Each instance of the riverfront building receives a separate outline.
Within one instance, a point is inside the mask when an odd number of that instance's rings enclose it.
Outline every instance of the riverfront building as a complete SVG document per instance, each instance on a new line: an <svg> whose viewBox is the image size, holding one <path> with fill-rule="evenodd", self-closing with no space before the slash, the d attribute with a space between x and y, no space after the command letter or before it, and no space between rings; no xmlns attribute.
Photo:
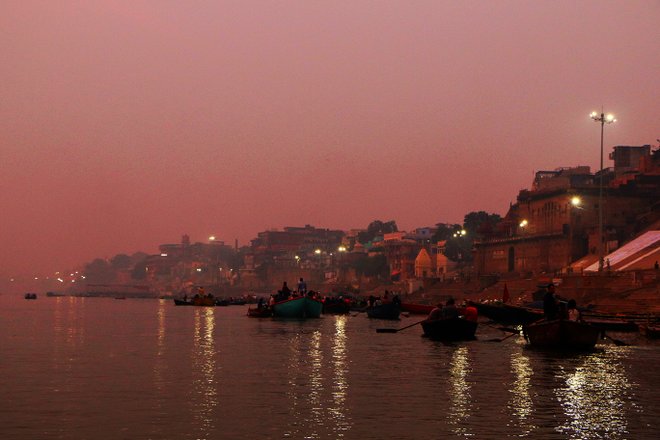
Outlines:
<svg viewBox="0 0 660 440"><path fill-rule="evenodd" d="M614 168L605 169L602 176L598 173L592 174L588 167L563 168L552 171L540 171L536 174L530 190L520 190L515 204L511 205L507 214L493 235L475 243L475 270L480 274L515 272L547 272L580 270L598 260L599 244L599 193L601 178L603 182L603 244L606 254L613 251L642 232L660 219L660 150L651 151L650 146L632 147L618 145L610 156L614 161Z"/></svg>

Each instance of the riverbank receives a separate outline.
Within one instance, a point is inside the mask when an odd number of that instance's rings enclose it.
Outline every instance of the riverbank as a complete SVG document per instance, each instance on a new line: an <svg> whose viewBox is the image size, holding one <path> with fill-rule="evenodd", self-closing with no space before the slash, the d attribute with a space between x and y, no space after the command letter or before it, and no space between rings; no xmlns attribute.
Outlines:
<svg viewBox="0 0 660 440"><path fill-rule="evenodd" d="M411 294L402 294L404 302L410 302L426 304L435 304L445 301L451 297L459 301L466 300L476 301L489 300L502 300L506 287L510 303L518 305L533 301L534 292L539 291L539 286L551 282L557 286L557 294L564 299L575 299L578 304L585 306L591 305L595 310L605 313L634 313L660 315L660 275L655 271L620 272L597 275L567 275L554 277L542 276L526 278L503 277L485 288L478 279L461 280L439 283ZM397 285L380 287L369 294L379 294L386 289L397 291Z"/></svg>

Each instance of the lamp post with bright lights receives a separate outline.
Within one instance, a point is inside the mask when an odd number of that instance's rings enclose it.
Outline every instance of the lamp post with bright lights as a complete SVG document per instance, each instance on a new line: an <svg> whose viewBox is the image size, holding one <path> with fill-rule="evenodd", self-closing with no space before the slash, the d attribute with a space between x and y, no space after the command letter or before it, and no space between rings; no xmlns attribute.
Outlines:
<svg viewBox="0 0 660 440"><path fill-rule="evenodd" d="M524 219L519 223L519 227L521 228L522 241L521 242L521 273L525 274L524 273L525 259L525 248L524 250L525 242L525 230L528 225L528 220Z"/></svg>
<svg viewBox="0 0 660 440"><path fill-rule="evenodd" d="M599 263L598 268L599 272L603 271L604 256L603 235L603 161L604 139L604 125L616 122L616 120L613 114L607 114L606 116L602 110L600 114L594 110L590 115L593 120L601 124L600 155L600 166L599 189L599 244L598 248L599 252Z"/></svg>
<svg viewBox="0 0 660 440"><path fill-rule="evenodd" d="M567 265L567 272L570 273L572 272L571 266L573 258L573 246L574 228L575 222L573 218L573 209L581 209L581 205L582 201L579 196L574 196L570 198L569 217L568 221L569 227L569 239Z"/></svg>

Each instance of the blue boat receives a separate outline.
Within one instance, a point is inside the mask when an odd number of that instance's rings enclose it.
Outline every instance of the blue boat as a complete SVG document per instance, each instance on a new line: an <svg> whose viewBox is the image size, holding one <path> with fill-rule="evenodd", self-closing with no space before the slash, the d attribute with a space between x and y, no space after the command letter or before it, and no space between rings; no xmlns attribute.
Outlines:
<svg viewBox="0 0 660 440"><path fill-rule="evenodd" d="M273 312L273 316L277 317L302 319L307 318L319 318L321 314L323 306L322 302L312 298L303 296L304 297L297 297L278 302L272 306Z"/></svg>

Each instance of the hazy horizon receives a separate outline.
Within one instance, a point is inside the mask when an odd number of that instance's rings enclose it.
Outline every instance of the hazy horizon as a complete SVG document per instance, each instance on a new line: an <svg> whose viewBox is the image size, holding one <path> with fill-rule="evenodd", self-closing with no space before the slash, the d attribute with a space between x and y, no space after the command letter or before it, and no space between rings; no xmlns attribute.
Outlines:
<svg viewBox="0 0 660 440"><path fill-rule="evenodd" d="M77 0L53 2L7 1L2 5L0 54L5 61L0 69L0 201L4 212L0 220L0 275L44 273L81 264L94 258L138 251L157 252L157 244L179 242L183 233L200 242L212 234L229 244L245 244L261 230L309 224L323 228L348 229L366 227L373 219L394 220L402 230L443 222L460 223L467 212L483 210L504 215L520 189L529 187L535 171L582 165L598 169L601 130L587 115L602 106L619 120L605 130L605 155L616 145L657 145L660 56L660 1L445 1L391 2L357 1L206 2Z"/></svg>

